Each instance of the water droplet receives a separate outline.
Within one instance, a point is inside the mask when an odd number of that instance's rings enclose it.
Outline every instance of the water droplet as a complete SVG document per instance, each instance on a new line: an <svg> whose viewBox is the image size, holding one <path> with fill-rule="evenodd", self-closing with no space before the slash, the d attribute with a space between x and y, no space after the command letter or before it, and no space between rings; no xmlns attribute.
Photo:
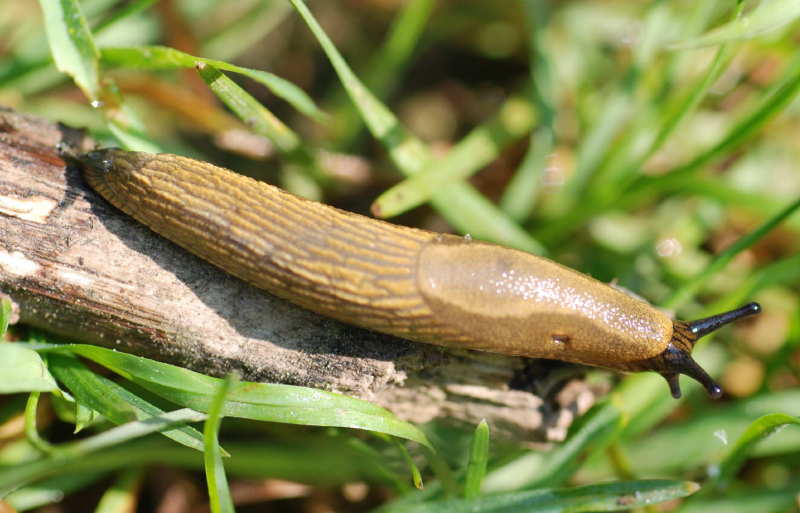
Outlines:
<svg viewBox="0 0 800 513"><path fill-rule="evenodd" d="M99 100L95 100L90 103L91 107L96 108L100 108L105 104L101 101Z"/></svg>
<svg viewBox="0 0 800 513"><path fill-rule="evenodd" d="M471 242L472 240L472 238L471 234L465 234L463 238L465 242Z"/></svg>

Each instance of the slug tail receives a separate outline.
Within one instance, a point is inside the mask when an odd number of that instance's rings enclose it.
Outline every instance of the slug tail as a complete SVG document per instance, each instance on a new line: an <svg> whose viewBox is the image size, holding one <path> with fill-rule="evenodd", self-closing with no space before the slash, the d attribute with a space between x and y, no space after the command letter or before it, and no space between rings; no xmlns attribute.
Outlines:
<svg viewBox="0 0 800 513"><path fill-rule="evenodd" d="M706 390L709 396L716 399L722 396L722 389L692 357L691 352L698 339L730 323L745 317L757 314L761 311L760 305L753 302L736 309L706 318L688 322L678 321L673 321L673 336L666 349L659 355L643 362L642 370L646 369L658 372L666 379L673 397L681 398L681 391L679 381L679 375L684 374L698 381Z"/></svg>

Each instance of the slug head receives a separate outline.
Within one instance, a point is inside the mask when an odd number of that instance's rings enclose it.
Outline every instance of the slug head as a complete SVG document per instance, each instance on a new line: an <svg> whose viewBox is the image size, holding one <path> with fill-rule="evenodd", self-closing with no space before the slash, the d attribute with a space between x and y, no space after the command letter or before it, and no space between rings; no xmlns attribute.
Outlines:
<svg viewBox="0 0 800 513"><path fill-rule="evenodd" d="M103 149L91 151L77 156L77 160L81 163L86 173L91 176L95 176L108 173L112 170L114 162L113 156L114 152L119 150L111 148Z"/></svg>
<svg viewBox="0 0 800 513"><path fill-rule="evenodd" d="M685 374L702 384L712 398L719 398L722 394L722 389L695 361L691 356L692 349L697 340L727 324L742 318L759 313L762 309L758 303L753 302L739 308L713 316L689 322L673 321L673 332L672 339L665 350L659 355L644 362L644 368L658 372L667 380L672 395L675 399L682 397L679 382L679 374Z"/></svg>

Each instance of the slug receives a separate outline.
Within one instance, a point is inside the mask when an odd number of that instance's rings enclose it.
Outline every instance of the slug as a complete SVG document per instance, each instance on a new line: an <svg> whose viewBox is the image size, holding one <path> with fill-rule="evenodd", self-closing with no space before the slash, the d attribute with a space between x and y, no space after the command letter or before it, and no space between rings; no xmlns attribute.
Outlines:
<svg viewBox="0 0 800 513"><path fill-rule="evenodd" d="M719 315L690 322L674 321L651 305L585 275L544 258L513 249L451 235L398 226L297 197L275 187L201 161L168 154L149 154L104 148L79 156L88 184L113 205L161 235L240 279L317 313L355 325L419 342L529 357L554 359L624 371L658 371L666 380L675 399L681 396L678 374L688 375L701 383L713 398L722 395L721 387L690 357L696 339L734 320L760 312L757 302Z"/></svg>

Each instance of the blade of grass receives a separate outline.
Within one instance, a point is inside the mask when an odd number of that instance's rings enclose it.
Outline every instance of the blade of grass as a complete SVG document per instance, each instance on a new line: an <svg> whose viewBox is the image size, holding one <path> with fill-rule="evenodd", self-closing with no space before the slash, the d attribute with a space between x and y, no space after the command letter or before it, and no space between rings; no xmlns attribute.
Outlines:
<svg viewBox="0 0 800 513"><path fill-rule="evenodd" d="M529 217L533 211L549 157L553 150L556 136L555 127L556 110L554 105L556 77L550 57L551 53L546 42L545 33L550 20L550 11L549 0L524 0L523 4L528 36L530 77L532 85L531 92L531 100L539 116L539 123L530 137L529 147L525 157L507 186L500 201L501 209L517 222L521 222Z"/></svg>
<svg viewBox="0 0 800 513"><path fill-rule="evenodd" d="M371 133L384 145L397 168L405 175L410 176L422 170L431 160L428 148L405 129L391 111L373 95L354 74L312 15L302 0L290 0L319 42ZM478 238L533 252L542 247L515 223L467 183L455 184L445 193L439 193L431 200L434 206L450 224L463 233L469 233Z"/></svg>
<svg viewBox="0 0 800 513"><path fill-rule="evenodd" d="M103 494L93 513L127 513L135 510L138 502L138 490L141 485L144 474L144 470L140 467L135 467L124 470L120 473L110 487Z"/></svg>
<svg viewBox="0 0 800 513"><path fill-rule="evenodd" d="M547 453L532 451L490 471L485 478L482 489L484 493L494 493L529 488L553 486L562 483L572 475L580 463L579 455L602 450L613 441L621 426L622 420L620 409L608 400L597 405L570 428L570 433L566 441Z"/></svg>
<svg viewBox="0 0 800 513"><path fill-rule="evenodd" d="M133 16L147 9L154 4L158 0L136 0L125 4L124 4L109 16L103 19L93 27L92 32L97 35L98 35L112 27L116 23L128 17Z"/></svg>
<svg viewBox="0 0 800 513"><path fill-rule="evenodd" d="M489 456L489 438L490 436L489 427L485 420L482 420L475 429L471 443L470 448L464 487L464 499L474 499L480 495L482 482L486 474L487 465Z"/></svg>
<svg viewBox="0 0 800 513"><path fill-rule="evenodd" d="M410 0L404 4L393 22L388 34L381 47L371 59L362 75L364 84L379 98L387 98L402 78L408 62L422 37L422 31L426 26L434 5L434 0ZM350 149L365 124L344 92L337 87L336 94L329 103L334 105L332 118L336 128L335 144L337 148Z"/></svg>
<svg viewBox="0 0 800 513"><path fill-rule="evenodd" d="M781 413L775 413L762 416L747 427L744 433L740 436L721 462L719 473L714 481L714 486L719 489L724 489L729 485L734 476L738 472L753 448L757 443L778 431L782 427L790 425L800 425L800 418Z"/></svg>
<svg viewBox="0 0 800 513"><path fill-rule="evenodd" d="M198 67L199 74L217 96L246 124L256 133L269 139L288 162L296 176L300 172L311 179L301 184L309 188L305 194L313 198L321 195L317 184L329 182L329 176L321 170L316 154L302 142L299 136L259 102L224 74L211 65L201 63Z"/></svg>
<svg viewBox="0 0 800 513"><path fill-rule="evenodd" d="M406 464L411 474L413 484L415 489L420 490L424 488L423 480L419 469L413 460L407 448L396 438L392 440Z"/></svg>
<svg viewBox="0 0 800 513"><path fill-rule="evenodd" d="M800 16L800 4L795 0L772 0L759 3L757 7L747 14L724 24L698 37L673 44L672 48L678 49L697 48L716 45L734 41L752 39L778 29L796 21Z"/></svg>
<svg viewBox="0 0 800 513"><path fill-rule="evenodd" d="M604 195L613 195L613 189L619 189L620 183L630 184L638 175L646 163L664 144L675 131L680 124L692 114L700 103L706 96L723 71L725 71L732 60L732 54L724 45L717 52L711 65L700 81L688 88L687 92L674 108L670 109L666 117L660 124L656 135L645 150L629 164L620 166L618 171L612 170L605 174L604 187L602 183L599 194Z"/></svg>
<svg viewBox="0 0 800 513"><path fill-rule="evenodd" d="M161 149L145 135L141 123L132 109L122 101L113 82L101 88L99 80L98 61L100 55L79 4L76 0L40 0L40 4L45 14L45 25L52 56L58 69L71 77L94 107L102 107L109 129L125 148L151 152L157 152Z"/></svg>
<svg viewBox="0 0 800 513"><path fill-rule="evenodd" d="M37 427L38 405L40 394L39 392L31 392L26 403L25 414L25 433L27 441L34 447L45 454L50 454L53 450L53 446L39 435Z"/></svg>
<svg viewBox="0 0 800 513"><path fill-rule="evenodd" d="M676 167L662 175L655 177L642 177L631 186L632 194L641 194L680 185L683 180L695 174L698 170L722 156L730 153L749 139L770 120L784 109L795 97L800 89L800 55L789 64L781 80L764 95L758 105L745 115L724 135L722 139L687 163Z"/></svg>
<svg viewBox="0 0 800 513"><path fill-rule="evenodd" d="M299 136L259 102L229 78L212 65L202 64L196 66L199 74L217 96L243 121L258 134L268 138L282 154L291 159L297 159L301 163L308 164L308 162L301 162L310 159L308 151L303 147Z"/></svg>
<svg viewBox="0 0 800 513"><path fill-rule="evenodd" d="M12 312L12 303L8 297L2 297L0 300L0 340L4 339L9 325Z"/></svg>
<svg viewBox="0 0 800 513"><path fill-rule="evenodd" d="M800 486L794 484L776 489L767 489L763 486L740 488L734 493L728 493L723 496L711 499L693 500L685 502L675 513L784 513L797 509L797 497L800 492Z"/></svg>
<svg viewBox="0 0 800 513"><path fill-rule="evenodd" d="M3 500L17 511L27 511L60 502L65 496L83 489L105 477L106 472L93 472L88 470L85 472L61 476L23 487L7 495Z"/></svg>
<svg viewBox="0 0 800 513"><path fill-rule="evenodd" d="M239 382L238 378L232 374L219 382L218 389L212 400L204 427L204 438L205 442L204 463L210 506L213 513L234 513L234 508L226 476L219 444L218 436L223 414L223 410L227 395L234 384Z"/></svg>
<svg viewBox="0 0 800 513"><path fill-rule="evenodd" d="M386 218L395 216L429 201L436 193L453 184L464 180L493 161L504 148L530 132L536 120L532 105L522 97L512 97L502 105L496 116L471 131L445 158L433 162L420 172L413 175L381 194L372 206L372 211L376 216Z"/></svg>
<svg viewBox="0 0 800 513"><path fill-rule="evenodd" d="M89 100L93 102L98 100L100 96L99 76L97 62L99 55L79 2L75 0L40 0L40 5L44 13L45 28L52 55L57 68L72 77L75 82L81 89Z"/></svg>
<svg viewBox="0 0 800 513"><path fill-rule="evenodd" d="M227 469L231 475L260 479L267 478L317 483L328 486L337 486L358 480L391 484L366 461L369 456L352 450L347 443L331 444L329 440L321 440L317 432L305 437L299 432L291 439L283 439L276 441L263 441L255 445L250 441L230 441L225 444L233 457L226 459ZM36 480L74 474L116 470L132 466L157 464L202 471L202 454L158 437L148 437L93 452L89 458L84 454L64 454L55 465L53 458L45 458L33 461L17 461L0 465L0 497L14 489ZM381 460L376 458L373 465L381 464ZM331 467L337 469L335 473L330 472Z"/></svg>
<svg viewBox="0 0 800 513"><path fill-rule="evenodd" d="M241 54L261 41L286 19L291 12L291 6L285 2L258 1L252 8L237 19L212 35L202 42L202 54L217 59L225 60L234 59ZM217 9L225 9L225 4L219 3Z"/></svg>
<svg viewBox="0 0 800 513"><path fill-rule="evenodd" d="M86 456L90 453L105 448L112 447L126 441L145 436L149 434L166 430L182 424L204 421L207 415L187 408L183 408L139 421L132 422L115 427L94 436L77 441L63 444L54 448L54 454L61 458L71 454Z"/></svg>
<svg viewBox="0 0 800 513"><path fill-rule="evenodd" d="M783 76L774 87L764 94L757 105L745 115L715 144L695 157L687 163L676 166L662 175L637 177L628 187L620 187L613 196L608 196L586 204L576 206L575 210L553 221L537 233L538 237L552 243L565 239L578 227L588 220L610 209L631 209L657 194L665 194L681 191L685 184L692 181L697 172L714 161L734 151L752 137L791 102L800 90L800 55L791 62Z"/></svg>
<svg viewBox="0 0 800 513"><path fill-rule="evenodd" d="M0 394L8 394L32 391L52 391L57 390L57 386L46 366L38 354L22 344L16 343L0 343Z"/></svg>
<svg viewBox="0 0 800 513"><path fill-rule="evenodd" d="M757 417L783 411L793 411L800 400L800 391L795 388L762 394L750 398L729 402L714 408L705 408L702 415L691 416L643 433L624 433L620 439L622 449L633 464L633 471L641 475L674 475L706 469L711 473L716 472L714 464L710 469L708 463L722 461L731 448L724 440L738 440ZM800 449L800 429L786 429L750 448L748 458L765 458L769 456L792 458ZM582 468L578 479L594 482L613 478L613 471L608 462L599 458L587 462ZM661 395L669 395L664 390Z"/></svg>
<svg viewBox="0 0 800 513"><path fill-rule="evenodd" d="M717 312L728 310L738 305L743 304L762 290L774 286L795 286L800 285L800 253L774 262L764 267L759 269L748 278L735 290L727 293L725 297L720 300L709 305L706 310Z"/></svg>
<svg viewBox="0 0 800 513"><path fill-rule="evenodd" d="M567 489L548 489L502 494L471 499L440 501L396 507L389 506L379 509L379 513L466 513L479 511L483 513L506 513L510 512L527 513L570 513L612 511L619 511L621 507L627 509L679 499L695 493L700 487L696 483L685 481L653 480L635 481L585 486Z"/></svg>
<svg viewBox="0 0 800 513"><path fill-rule="evenodd" d="M400 420L383 408L365 401L325 391L297 386L246 382L241 382L232 388L224 408L225 415L229 416L274 422L309 425L347 427L375 431L419 442L424 445L430 445L424 434L411 424ZM79 344L70 344L51 349L70 352L83 356L110 369L146 389L174 403L201 411L208 411L220 380L179 367L99 347Z"/></svg>
<svg viewBox="0 0 800 513"><path fill-rule="evenodd" d="M800 198L789 205L780 212L747 235L739 239L716 257L713 262L709 265L699 274L674 291L672 295L661 305L665 308L673 309L682 305L696 294L711 278L728 265L733 258L744 250L752 246L766 235L787 218L797 212L800 207Z"/></svg>
<svg viewBox="0 0 800 513"><path fill-rule="evenodd" d="M244 75L267 87L272 93L286 101L299 111L318 121L324 120L326 116L318 108L311 98L301 89L292 83L269 72L236 66L223 61L194 56L169 47L159 46L145 46L141 47L102 48L100 57L104 65L153 70L171 70L197 67L198 63L203 63L218 69L234 72Z"/></svg>
<svg viewBox="0 0 800 513"><path fill-rule="evenodd" d="M50 353L48 359L51 368L55 375L70 391L78 403L102 415L111 422L118 425L135 420L144 420L165 414L164 410L109 380L89 370L76 358L64 354ZM182 426L178 428L163 431L162 434L180 444L199 451L203 451L203 436L198 430L190 426Z"/></svg>

